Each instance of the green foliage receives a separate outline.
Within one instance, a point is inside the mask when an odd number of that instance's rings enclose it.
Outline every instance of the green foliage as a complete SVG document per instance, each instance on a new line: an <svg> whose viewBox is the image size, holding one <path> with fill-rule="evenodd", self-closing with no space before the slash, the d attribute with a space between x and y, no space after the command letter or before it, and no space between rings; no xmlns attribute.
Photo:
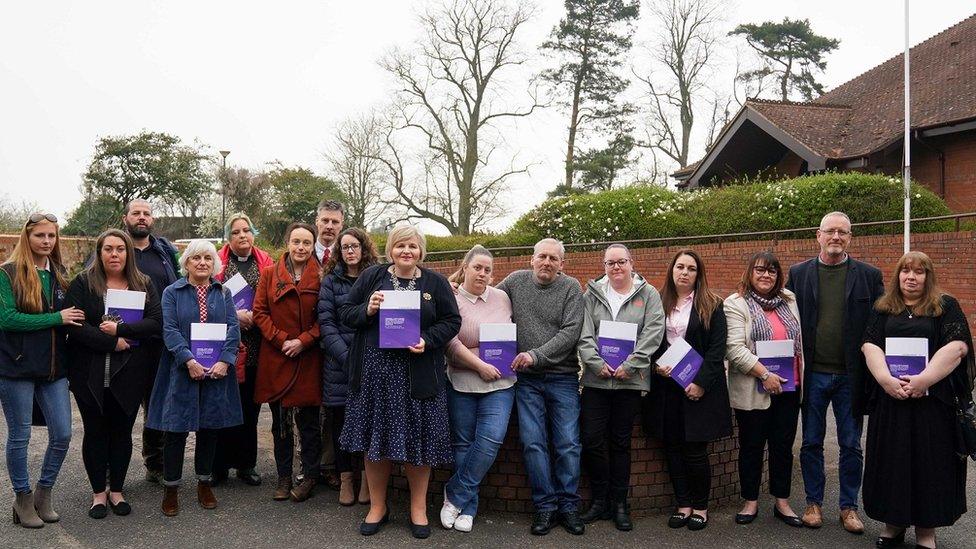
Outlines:
<svg viewBox="0 0 976 549"><path fill-rule="evenodd" d="M822 84L818 83L814 75L815 71L823 71L827 65L824 56L838 47L840 41L815 34L812 29L808 20L793 20L786 18L780 23L769 21L758 24L739 24L729 35L743 35L751 48L757 52L763 64L762 68L745 72L739 75L739 79L745 81L761 81L765 78L773 76L779 81L780 100L787 101L792 90L799 92L805 100L810 101L816 96L822 95L824 90Z"/></svg>
<svg viewBox="0 0 976 549"><path fill-rule="evenodd" d="M319 201L326 197L344 202L344 195L335 183L328 178L316 175L309 169L301 167L290 168L279 164L267 176L270 201L273 206L260 222L255 219L267 239L279 246L283 241L283 233L289 224L296 221L301 222L314 223Z"/></svg>
<svg viewBox="0 0 976 549"><path fill-rule="evenodd" d="M92 160L84 176L86 194L110 196L117 204L117 214L121 216L124 205L133 198L163 199L168 203L194 211L199 204L200 198L211 190L213 183L212 175L208 169L209 158L201 144L185 145L178 137L160 132L144 131L138 135L105 137L99 140Z"/></svg>
<svg viewBox="0 0 976 549"><path fill-rule="evenodd" d="M827 173L774 182L761 182L688 192L674 191L654 186L636 186L593 194L550 199L519 219L510 231L518 242L532 242L545 237L556 237L568 243L593 242L765 231L817 226L825 213L836 210L845 211L855 223L899 219L902 214L902 186L899 180L881 175L854 173ZM923 186L913 184L912 215L916 218L951 214L943 201ZM913 230L921 232L951 230L952 222L927 222L913 225ZM891 226L854 229L856 234L891 233Z"/></svg>
<svg viewBox="0 0 976 549"><path fill-rule="evenodd" d="M18 204L13 201L8 195L4 194L0 196L0 234L16 234L21 231L31 213L39 211L38 206L35 202L30 202L23 200Z"/></svg>
<svg viewBox="0 0 976 549"><path fill-rule="evenodd" d="M618 133L606 147L589 149L581 151L574 162L575 169L580 175L580 182L583 189L590 190L608 190L612 188L617 172L629 165L631 153L635 145L635 140L627 133Z"/></svg>
<svg viewBox="0 0 976 549"><path fill-rule="evenodd" d="M96 193L88 192L79 205L68 214L68 218L61 231L66 235L83 236L96 236L108 228L120 226L121 218L121 211L115 198L105 193Z"/></svg>

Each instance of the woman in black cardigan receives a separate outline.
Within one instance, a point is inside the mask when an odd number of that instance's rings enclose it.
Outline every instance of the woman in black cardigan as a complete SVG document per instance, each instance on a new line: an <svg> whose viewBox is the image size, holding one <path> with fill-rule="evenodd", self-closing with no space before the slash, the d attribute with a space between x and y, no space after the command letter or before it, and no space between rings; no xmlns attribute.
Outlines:
<svg viewBox="0 0 976 549"><path fill-rule="evenodd" d="M701 530L708 525L707 509L710 492L711 471L707 449L710 441L731 435L731 417L724 362L726 343L726 321L721 298L709 290L703 262L698 254L691 250L681 250L673 257L661 294L666 317L666 337L652 358L657 375L652 377L644 409L645 428L650 436L664 441L677 508L667 524L674 529L686 526L691 530ZM657 361L678 338L683 338L703 359L701 368L685 390L670 375L674 364L663 364Z"/></svg>
<svg viewBox="0 0 976 549"><path fill-rule="evenodd" d="M452 287L443 275L417 267L425 253L425 238L415 227L403 226L390 231L386 246L386 256L392 263L372 266L363 271L349 292L347 301L339 305L338 316L343 323L357 330L348 354L350 382L345 421L340 439L342 449L348 452L363 452L371 502L370 510L360 527L362 535L374 535L388 519L386 492L393 462L403 462L410 489L410 525L413 536L422 539L431 535L426 513L426 496L431 466L453 462L446 397L444 348L460 329L461 321ZM379 310L385 296L400 290L420 291L420 341L405 349L384 349L379 346Z"/></svg>
<svg viewBox="0 0 976 549"><path fill-rule="evenodd" d="M69 382L83 420L84 430L82 457L94 495L89 516L96 519L105 518L109 506L117 515L127 515L131 510L122 493L124 482L132 451L131 431L153 369L149 339L161 333L162 317L160 300L148 277L139 272L135 264L132 241L126 233L112 228L99 236L96 245L96 256L87 269L72 281L66 296L66 304L84 310L86 320L80 326L69 326ZM119 318L106 314L105 297L108 289L145 292L142 321L121 322ZM110 489L106 491L106 472Z"/></svg>

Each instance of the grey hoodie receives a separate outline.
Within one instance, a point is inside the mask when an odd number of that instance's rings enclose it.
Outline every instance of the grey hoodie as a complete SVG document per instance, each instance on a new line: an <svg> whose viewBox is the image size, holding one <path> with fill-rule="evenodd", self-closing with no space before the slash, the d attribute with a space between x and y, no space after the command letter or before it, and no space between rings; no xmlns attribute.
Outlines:
<svg viewBox="0 0 976 549"><path fill-rule="evenodd" d="M578 351L583 367L582 383L584 387L608 389L630 389L648 391L650 358L657 349L664 335L665 327L665 318L661 299L657 290L646 282L640 275L633 274L634 292L627 298L614 320L605 294L609 281L606 275L588 283L584 301L584 321ZM631 377L626 380L598 376L605 363L599 352L597 337L601 320L636 323L638 327L638 335L634 351L621 366L627 370Z"/></svg>

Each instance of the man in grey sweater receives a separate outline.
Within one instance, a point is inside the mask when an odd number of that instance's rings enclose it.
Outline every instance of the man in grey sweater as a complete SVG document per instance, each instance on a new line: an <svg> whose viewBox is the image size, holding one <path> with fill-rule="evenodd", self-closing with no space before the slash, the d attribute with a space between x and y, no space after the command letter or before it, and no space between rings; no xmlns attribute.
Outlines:
<svg viewBox="0 0 976 549"><path fill-rule="evenodd" d="M564 250L562 243L554 239L543 239L536 244L531 262L532 269L513 272L497 286L511 298L514 321L517 325L518 354L511 365L518 373L516 396L520 435L536 513L531 528L531 534L547 535L558 519L569 533L583 535L585 527L577 511L581 448L579 433L580 398L579 393L579 364L576 351L583 323L583 303L581 287L575 279L562 273ZM549 456L550 441L555 456Z"/></svg>

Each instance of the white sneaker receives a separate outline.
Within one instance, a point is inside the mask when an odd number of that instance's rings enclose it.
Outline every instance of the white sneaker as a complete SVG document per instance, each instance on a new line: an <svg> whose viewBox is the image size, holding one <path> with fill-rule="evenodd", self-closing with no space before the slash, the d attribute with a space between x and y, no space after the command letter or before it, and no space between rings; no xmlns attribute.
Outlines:
<svg viewBox="0 0 976 549"><path fill-rule="evenodd" d="M471 532L473 525L473 516L469 515L462 515L457 516L453 526L454 530L461 532Z"/></svg>
<svg viewBox="0 0 976 549"><path fill-rule="evenodd" d="M451 529L455 524L460 514L461 510L452 504L448 499L446 495L446 491L445 489L444 502L440 512L440 519L442 526L446 529Z"/></svg>

